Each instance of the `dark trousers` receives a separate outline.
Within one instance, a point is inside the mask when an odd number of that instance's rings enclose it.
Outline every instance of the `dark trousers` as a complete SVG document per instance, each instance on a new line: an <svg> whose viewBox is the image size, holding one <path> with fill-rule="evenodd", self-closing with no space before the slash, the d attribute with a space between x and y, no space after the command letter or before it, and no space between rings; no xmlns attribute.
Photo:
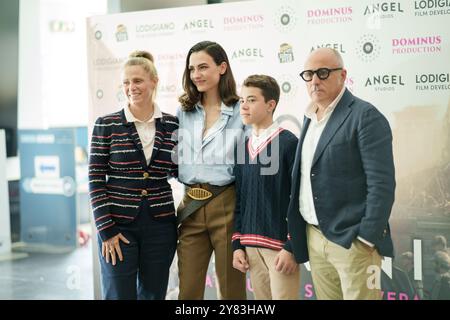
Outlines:
<svg viewBox="0 0 450 320"><path fill-rule="evenodd" d="M167 290L170 266L174 257L177 241L176 221L159 221L151 217L148 208L148 203L144 202L136 219L129 224L118 224L117 226L122 234L129 240L131 244L120 243L123 259L122 263L118 258L115 267L101 256L101 241L98 237L103 299L111 300L125 299L130 300L164 300Z"/></svg>

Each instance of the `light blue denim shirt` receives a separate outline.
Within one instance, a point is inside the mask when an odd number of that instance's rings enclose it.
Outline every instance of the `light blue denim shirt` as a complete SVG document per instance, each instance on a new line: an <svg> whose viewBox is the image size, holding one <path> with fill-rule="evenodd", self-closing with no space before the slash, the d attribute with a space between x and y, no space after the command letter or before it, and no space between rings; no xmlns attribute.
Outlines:
<svg viewBox="0 0 450 320"><path fill-rule="evenodd" d="M239 107L239 101L233 107L227 106L222 102L221 109L221 115L214 125L210 128L203 138L203 132L205 121L205 111L201 104L197 103L193 111L187 112L178 109L177 116L179 120L178 143L178 149L179 181L185 184L208 183L214 185L221 186L234 182L233 170L235 159L235 145L240 142L244 135L244 126L240 117Z"/></svg>

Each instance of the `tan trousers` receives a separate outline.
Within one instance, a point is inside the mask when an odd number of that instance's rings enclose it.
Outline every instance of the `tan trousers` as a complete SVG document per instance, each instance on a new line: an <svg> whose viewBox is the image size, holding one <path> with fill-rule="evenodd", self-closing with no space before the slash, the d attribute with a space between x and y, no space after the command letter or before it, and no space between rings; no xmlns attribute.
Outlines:
<svg viewBox="0 0 450 320"><path fill-rule="evenodd" d="M371 248L365 245L357 239L355 239L350 249L346 249L326 239L322 232L308 224L307 231L308 248L312 278L317 299L322 300L381 300L381 290L379 286L380 281L374 277L381 277L381 257L375 248ZM371 270L377 269L379 274L374 276Z"/></svg>
<svg viewBox="0 0 450 320"><path fill-rule="evenodd" d="M248 259L250 267L250 277L255 300L299 300L300 278L299 267L297 271L289 275L283 274L275 270L275 260L279 251L265 248L247 247L245 249Z"/></svg>
<svg viewBox="0 0 450 320"><path fill-rule="evenodd" d="M217 294L219 299L246 300L246 280L245 275L232 267L233 252L231 245L231 238L233 231L233 220L235 204L235 186L230 186L218 196L184 220L179 228L179 240L177 250L179 274L179 300L199 300L204 299L205 281L210 259L213 251L215 255L215 265L217 280Z"/></svg>

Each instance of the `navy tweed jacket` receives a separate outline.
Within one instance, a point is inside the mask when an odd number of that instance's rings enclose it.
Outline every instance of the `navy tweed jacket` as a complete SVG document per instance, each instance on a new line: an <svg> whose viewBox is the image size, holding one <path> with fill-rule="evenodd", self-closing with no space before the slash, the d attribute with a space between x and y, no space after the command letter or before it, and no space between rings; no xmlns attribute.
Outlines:
<svg viewBox="0 0 450 320"><path fill-rule="evenodd" d="M162 118L157 118L155 123L156 129L154 146L149 166L147 165L139 135L133 122L127 122L123 109L118 112L101 117L96 120L92 136L89 160L89 182L90 200L97 230L103 241L119 234L116 224L124 224L132 222L138 214L140 206L147 200L152 217L159 220L176 220L172 190L167 178L177 175L177 167L173 160L174 149L177 140L175 134L178 127L178 119L171 115L164 113Z"/></svg>

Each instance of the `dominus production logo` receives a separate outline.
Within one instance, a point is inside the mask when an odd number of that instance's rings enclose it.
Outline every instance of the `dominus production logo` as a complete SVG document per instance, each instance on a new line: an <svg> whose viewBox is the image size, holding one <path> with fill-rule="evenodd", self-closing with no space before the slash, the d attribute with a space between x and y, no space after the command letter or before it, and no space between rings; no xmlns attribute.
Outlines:
<svg viewBox="0 0 450 320"><path fill-rule="evenodd" d="M352 21L353 9L352 7L337 7L335 8L322 8L308 9L306 12L307 20L307 24L313 25L332 24L343 23L347 23Z"/></svg>
<svg viewBox="0 0 450 320"><path fill-rule="evenodd" d="M370 34L365 34L367 35L364 35L357 41L356 52L358 56L362 61L367 62L371 62L378 58L378 57L380 53L380 48L381 48L378 40L375 36Z"/></svg>
<svg viewBox="0 0 450 320"><path fill-rule="evenodd" d="M223 18L223 25L225 31L236 31L251 30L255 30L260 29L264 27L264 16L261 14L254 14L252 15L244 15L228 16Z"/></svg>
<svg viewBox="0 0 450 320"><path fill-rule="evenodd" d="M426 36L405 37L392 39L392 54L422 54L439 53L442 51L442 47L443 37L440 35L424 35Z"/></svg>

